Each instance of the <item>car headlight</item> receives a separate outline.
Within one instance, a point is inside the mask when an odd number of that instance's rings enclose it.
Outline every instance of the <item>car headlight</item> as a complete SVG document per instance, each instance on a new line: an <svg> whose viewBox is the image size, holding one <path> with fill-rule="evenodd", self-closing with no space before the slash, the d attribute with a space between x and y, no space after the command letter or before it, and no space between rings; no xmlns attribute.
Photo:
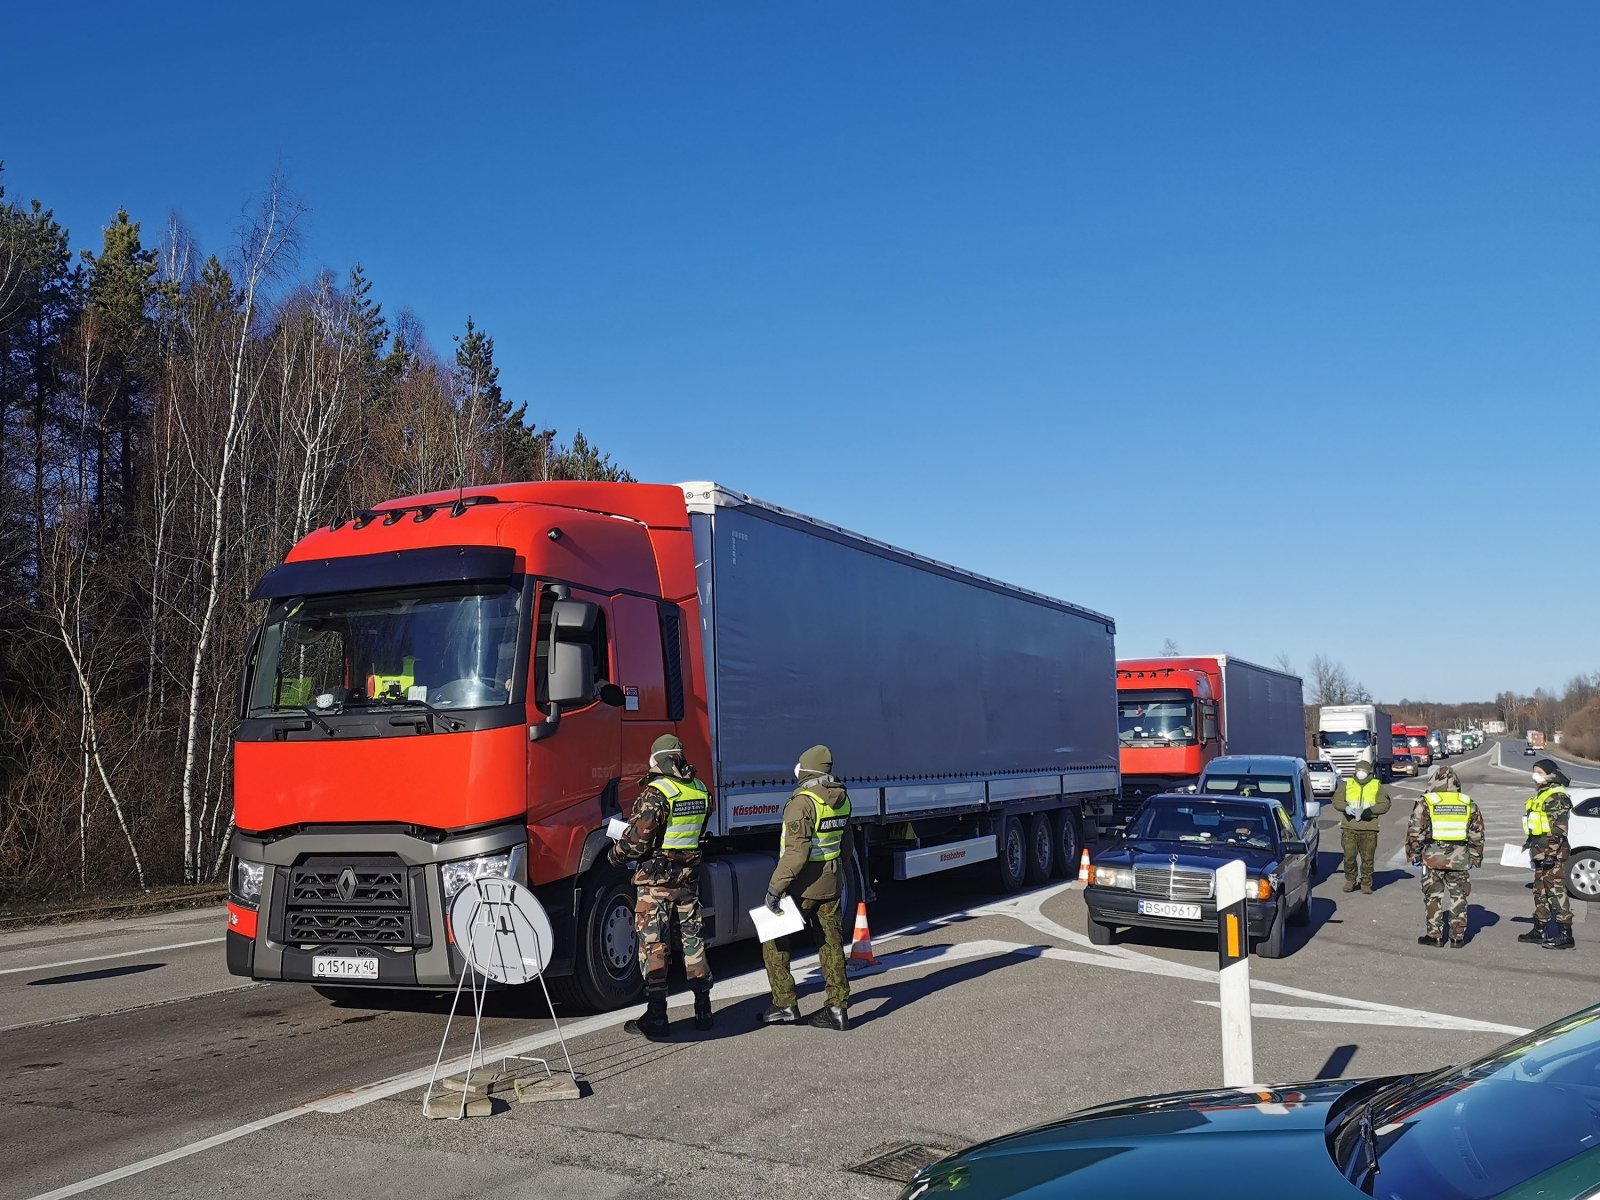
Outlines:
<svg viewBox="0 0 1600 1200"><path fill-rule="evenodd" d="M1089 883L1102 887L1126 889L1132 889L1134 885L1132 869L1091 865Z"/></svg>
<svg viewBox="0 0 1600 1200"><path fill-rule="evenodd" d="M445 902L447 906L461 890L476 879L491 877L509 877L512 851L506 850L441 864L441 875Z"/></svg>
<svg viewBox="0 0 1600 1200"><path fill-rule="evenodd" d="M1273 884L1271 879L1265 877L1257 878L1251 877L1246 880L1245 896L1247 900L1255 900L1264 901L1270 899L1273 893Z"/></svg>
<svg viewBox="0 0 1600 1200"><path fill-rule="evenodd" d="M247 861L235 858L230 876L229 892L230 898L242 907L258 909L264 880L265 864Z"/></svg>

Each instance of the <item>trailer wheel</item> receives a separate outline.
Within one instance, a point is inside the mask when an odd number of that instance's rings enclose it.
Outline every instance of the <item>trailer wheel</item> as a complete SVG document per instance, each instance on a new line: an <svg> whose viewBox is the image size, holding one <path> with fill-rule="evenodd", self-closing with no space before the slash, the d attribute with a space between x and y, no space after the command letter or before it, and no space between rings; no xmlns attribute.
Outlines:
<svg viewBox="0 0 1600 1200"><path fill-rule="evenodd" d="M1003 818L997 831L997 850L995 880L998 890L1007 894L1014 893L1022 889L1027 879L1027 843L1021 821L1017 817L1008 815Z"/></svg>
<svg viewBox="0 0 1600 1200"><path fill-rule="evenodd" d="M553 1000L589 1011L613 1010L637 1002L644 987L638 963L634 918L636 892L629 878L616 872L604 870L594 873L584 886L576 924L573 975L548 979Z"/></svg>
<svg viewBox="0 0 1600 1200"><path fill-rule="evenodd" d="M1048 814L1041 812L1030 815L1026 822L1027 855L1026 874L1028 882L1036 887L1049 883L1054 873L1056 855L1055 832Z"/></svg>
<svg viewBox="0 0 1600 1200"><path fill-rule="evenodd" d="M1076 810L1063 808L1050 814L1050 822L1055 843L1054 876L1059 879L1072 880L1077 878L1081 844Z"/></svg>

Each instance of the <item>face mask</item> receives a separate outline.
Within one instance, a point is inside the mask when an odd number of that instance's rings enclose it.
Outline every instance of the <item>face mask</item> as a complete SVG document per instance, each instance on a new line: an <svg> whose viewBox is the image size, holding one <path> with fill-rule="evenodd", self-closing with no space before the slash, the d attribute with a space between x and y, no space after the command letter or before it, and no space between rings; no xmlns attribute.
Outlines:
<svg viewBox="0 0 1600 1200"><path fill-rule="evenodd" d="M1548 781L1549 777L1542 772L1537 771L1532 773L1532 780L1537 787L1543 787Z"/></svg>
<svg viewBox="0 0 1600 1200"><path fill-rule="evenodd" d="M797 764L794 769L794 776L797 782L801 781L802 775L802 768Z"/></svg>
<svg viewBox="0 0 1600 1200"><path fill-rule="evenodd" d="M1367 781L1370 777L1370 773L1366 771L1362 771L1358 770L1355 774L1356 779L1361 782Z"/></svg>

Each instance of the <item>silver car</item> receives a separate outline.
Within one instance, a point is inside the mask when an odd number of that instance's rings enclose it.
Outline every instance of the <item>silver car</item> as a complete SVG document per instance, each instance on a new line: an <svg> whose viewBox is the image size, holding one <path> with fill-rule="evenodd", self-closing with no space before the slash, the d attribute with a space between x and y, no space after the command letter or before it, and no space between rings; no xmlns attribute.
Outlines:
<svg viewBox="0 0 1600 1200"><path fill-rule="evenodd" d="M1307 765L1310 772L1313 796L1330 797L1336 794L1340 780L1338 770L1328 761L1316 760L1318 761L1308 761Z"/></svg>

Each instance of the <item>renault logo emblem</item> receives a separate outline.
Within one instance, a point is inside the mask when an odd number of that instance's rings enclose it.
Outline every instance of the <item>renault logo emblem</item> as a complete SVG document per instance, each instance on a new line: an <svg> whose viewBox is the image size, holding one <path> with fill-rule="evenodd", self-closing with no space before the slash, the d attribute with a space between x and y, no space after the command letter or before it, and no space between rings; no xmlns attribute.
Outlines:
<svg viewBox="0 0 1600 1200"><path fill-rule="evenodd" d="M355 898L357 890L357 877L353 868L348 866L341 871L336 886L338 894L343 901L350 902Z"/></svg>

